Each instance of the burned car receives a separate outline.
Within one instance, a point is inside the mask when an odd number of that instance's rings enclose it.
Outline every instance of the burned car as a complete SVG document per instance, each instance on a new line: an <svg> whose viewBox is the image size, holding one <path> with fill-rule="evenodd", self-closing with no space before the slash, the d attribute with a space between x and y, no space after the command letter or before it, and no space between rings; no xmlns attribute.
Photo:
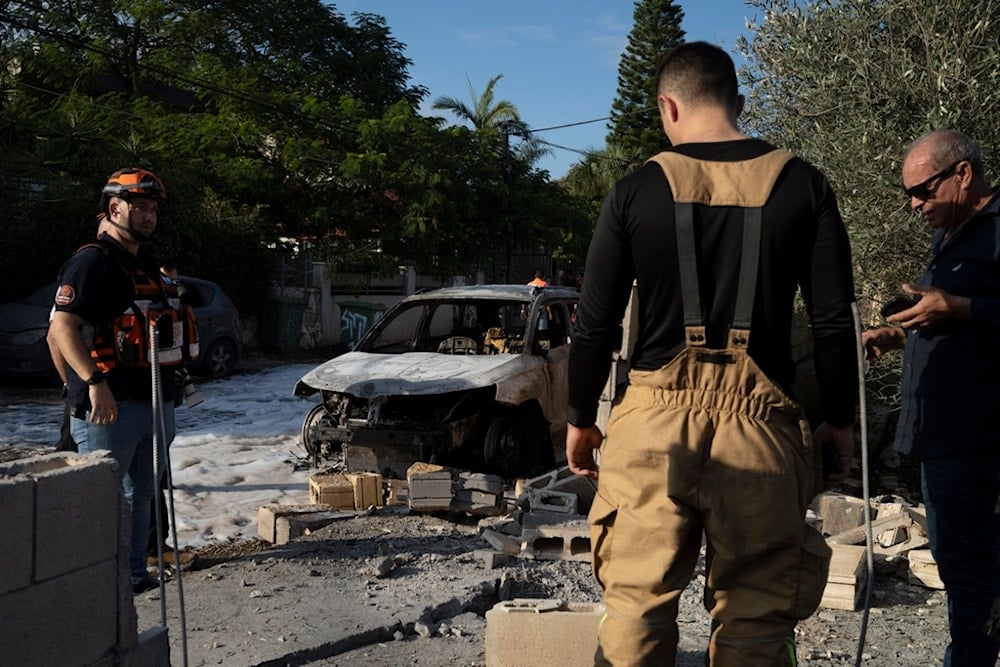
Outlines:
<svg viewBox="0 0 1000 667"><path fill-rule="evenodd" d="M387 312L359 342L356 348L317 367L299 380L293 392L300 398L320 393L322 400L306 417L302 429L303 444L316 464L342 448L347 469L376 471L390 477L405 478L406 469L417 460L496 474L509 479L548 470L563 458L566 428L567 368L572 329L571 316L580 296L576 288L515 285L481 285L438 289L409 296Z"/></svg>

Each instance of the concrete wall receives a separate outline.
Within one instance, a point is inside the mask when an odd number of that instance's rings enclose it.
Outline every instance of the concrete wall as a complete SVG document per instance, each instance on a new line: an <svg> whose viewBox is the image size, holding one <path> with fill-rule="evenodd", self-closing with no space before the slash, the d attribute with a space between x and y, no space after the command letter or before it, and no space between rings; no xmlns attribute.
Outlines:
<svg viewBox="0 0 1000 667"><path fill-rule="evenodd" d="M129 521L115 462L105 451L87 455L56 453L0 464L0 526L4 528L0 543L0 663L23 666L86 665L143 667L170 665L166 629L160 628L138 635L128 562Z"/></svg>

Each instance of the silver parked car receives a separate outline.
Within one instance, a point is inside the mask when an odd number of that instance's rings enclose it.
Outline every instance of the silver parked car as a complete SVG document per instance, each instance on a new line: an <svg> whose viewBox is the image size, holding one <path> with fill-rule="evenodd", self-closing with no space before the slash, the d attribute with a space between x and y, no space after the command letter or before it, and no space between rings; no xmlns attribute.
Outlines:
<svg viewBox="0 0 1000 667"><path fill-rule="evenodd" d="M293 391L300 398L320 393L323 401L306 416L302 429L303 443L316 463L342 447L348 469L377 471L387 476L403 478L408 467L415 461L435 462L514 478L549 469L564 457L568 356L573 332L571 316L580 296L576 288L515 285L485 285L439 289L409 296L387 312L359 342L356 348L315 368L299 380Z"/></svg>

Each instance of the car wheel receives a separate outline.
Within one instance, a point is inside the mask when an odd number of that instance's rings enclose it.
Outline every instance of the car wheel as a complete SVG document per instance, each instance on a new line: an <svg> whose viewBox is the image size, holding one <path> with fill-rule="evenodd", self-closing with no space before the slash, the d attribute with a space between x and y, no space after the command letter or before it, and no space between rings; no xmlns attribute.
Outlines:
<svg viewBox="0 0 1000 667"><path fill-rule="evenodd" d="M215 379L228 377L234 372L236 363L236 353L234 345L226 339L218 339L210 345L204 354L202 365L203 373L209 377Z"/></svg>
<svg viewBox="0 0 1000 667"><path fill-rule="evenodd" d="M490 424L484 440L483 454L485 463L488 469L506 479L511 479L535 474L552 465L554 461L550 436L547 424L537 410L522 407L511 417L499 417Z"/></svg>
<svg viewBox="0 0 1000 667"><path fill-rule="evenodd" d="M321 458L327 457L331 452L340 448L341 442L316 437L314 427L319 425L323 425L332 428L334 425L324 405L318 405L311 409L305 418L301 430L301 437L302 445L308 453L314 466L318 465Z"/></svg>

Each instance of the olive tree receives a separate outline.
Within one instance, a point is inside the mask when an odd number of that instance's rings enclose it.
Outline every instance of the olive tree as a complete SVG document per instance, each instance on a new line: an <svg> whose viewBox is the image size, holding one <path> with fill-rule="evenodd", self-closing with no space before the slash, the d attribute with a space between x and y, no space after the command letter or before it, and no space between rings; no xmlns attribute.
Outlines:
<svg viewBox="0 0 1000 667"><path fill-rule="evenodd" d="M879 323L878 308L899 291L900 283L917 279L929 254L928 228L912 213L900 187L901 162L909 142L928 131L948 126L975 138L982 146L988 177L996 178L1000 164L1000 41L1000 2L989 0L749 0L759 19L748 26L752 36L737 45L746 62L740 73L748 99L744 122L748 130L793 150L822 169L835 188L852 244L857 290L864 326ZM891 364L879 364L883 372L890 372Z"/></svg>

